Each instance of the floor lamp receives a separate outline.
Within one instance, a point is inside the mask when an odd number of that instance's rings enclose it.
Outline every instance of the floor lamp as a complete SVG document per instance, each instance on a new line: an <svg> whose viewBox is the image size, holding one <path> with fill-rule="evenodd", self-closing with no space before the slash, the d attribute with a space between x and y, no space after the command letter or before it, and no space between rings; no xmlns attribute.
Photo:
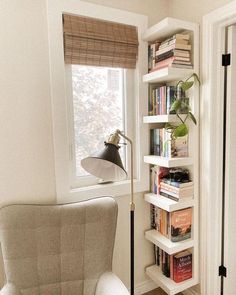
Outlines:
<svg viewBox="0 0 236 295"><path fill-rule="evenodd" d="M133 190L133 145L132 140L123 134L120 130L116 130L115 133L110 135L108 140L105 144L105 149L97 155L88 157L82 160L81 164L84 169L91 174L103 180L108 181L118 181L123 180L127 178L127 173L124 168L120 157L119 150L120 146L119 145L120 137L122 137L130 143L131 149L131 189L130 212L130 294L134 295L134 214L135 208Z"/></svg>

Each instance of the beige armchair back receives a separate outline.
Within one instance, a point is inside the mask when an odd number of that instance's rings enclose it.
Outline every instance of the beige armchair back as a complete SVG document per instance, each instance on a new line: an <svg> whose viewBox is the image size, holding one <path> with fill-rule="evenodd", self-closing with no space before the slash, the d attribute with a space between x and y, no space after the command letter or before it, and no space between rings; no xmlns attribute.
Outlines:
<svg viewBox="0 0 236 295"><path fill-rule="evenodd" d="M104 197L78 203L62 205L10 205L0 210L0 234L7 285L11 290L1 294L44 295L94 295L98 281L101 275L106 272L110 272L112 268L112 259L117 217L117 204L112 198ZM7 286L5 290L10 290Z"/></svg>

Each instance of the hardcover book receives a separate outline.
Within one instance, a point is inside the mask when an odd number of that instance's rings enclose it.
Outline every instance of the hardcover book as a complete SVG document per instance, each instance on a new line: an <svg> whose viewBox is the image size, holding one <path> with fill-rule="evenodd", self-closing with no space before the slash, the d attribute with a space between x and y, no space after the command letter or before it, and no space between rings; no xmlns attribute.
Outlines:
<svg viewBox="0 0 236 295"><path fill-rule="evenodd" d="M192 253L191 253L187 250L174 255L173 260L173 280L177 283L179 283L189 279L192 278Z"/></svg>

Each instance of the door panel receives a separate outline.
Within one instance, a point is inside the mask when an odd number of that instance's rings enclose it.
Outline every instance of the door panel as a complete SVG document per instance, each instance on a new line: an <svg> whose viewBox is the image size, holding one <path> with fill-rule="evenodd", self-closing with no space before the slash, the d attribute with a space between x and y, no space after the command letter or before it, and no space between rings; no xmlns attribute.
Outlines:
<svg viewBox="0 0 236 295"><path fill-rule="evenodd" d="M224 264L227 269L227 278L224 279L224 295L236 295L236 25L228 27L228 51L231 55L231 65L227 69L227 109L226 132L226 154L225 187L225 220L224 225L225 235L224 258Z"/></svg>

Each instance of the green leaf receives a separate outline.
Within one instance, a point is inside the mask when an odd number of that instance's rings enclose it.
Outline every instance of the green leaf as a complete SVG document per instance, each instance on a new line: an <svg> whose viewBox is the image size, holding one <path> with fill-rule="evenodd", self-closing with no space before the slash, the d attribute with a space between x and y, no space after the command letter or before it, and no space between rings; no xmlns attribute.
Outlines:
<svg viewBox="0 0 236 295"><path fill-rule="evenodd" d="M181 100L175 100L171 107L170 112L174 112L173 111L177 112L181 107Z"/></svg>
<svg viewBox="0 0 236 295"><path fill-rule="evenodd" d="M171 130L176 129L176 126L169 123L167 123L165 124L165 128L167 131Z"/></svg>
<svg viewBox="0 0 236 295"><path fill-rule="evenodd" d="M175 138L182 137L188 134L188 129L186 125L187 124L181 124L173 131L173 135Z"/></svg>
<svg viewBox="0 0 236 295"><path fill-rule="evenodd" d="M194 81L196 82L196 80L199 84L200 86L201 83L199 78L197 74L195 73L194 72L192 76L194 77Z"/></svg>
<svg viewBox="0 0 236 295"><path fill-rule="evenodd" d="M189 111L189 116L191 120L192 120L195 125L197 125L197 121L194 115Z"/></svg>
<svg viewBox="0 0 236 295"><path fill-rule="evenodd" d="M164 142L164 152L165 152L168 146L168 142L172 140L169 140L171 139L167 140Z"/></svg>
<svg viewBox="0 0 236 295"><path fill-rule="evenodd" d="M188 81L181 83L181 87L183 91L186 91L192 87L194 83L194 81Z"/></svg>

